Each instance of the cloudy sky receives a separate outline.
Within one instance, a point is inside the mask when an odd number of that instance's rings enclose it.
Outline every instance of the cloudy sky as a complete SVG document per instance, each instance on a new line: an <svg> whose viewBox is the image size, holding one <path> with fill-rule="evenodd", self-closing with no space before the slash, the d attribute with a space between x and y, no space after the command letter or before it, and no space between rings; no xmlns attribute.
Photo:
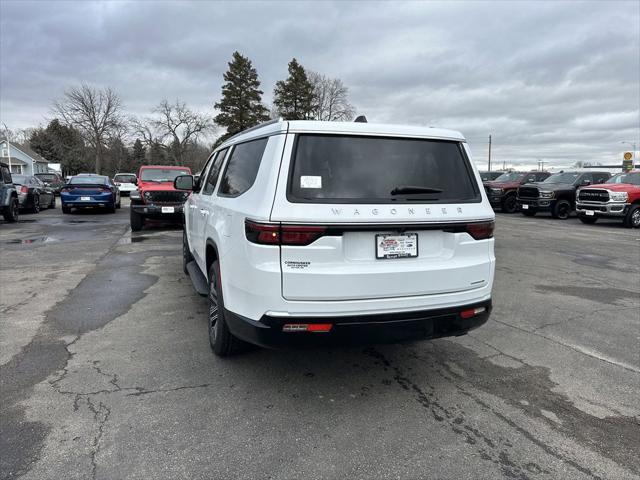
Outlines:
<svg viewBox="0 0 640 480"><path fill-rule="evenodd" d="M480 166L487 160L487 135L493 135L493 158L498 165L536 165L538 159L560 167L580 160L618 163L626 147L620 141L640 141L640 1L565 2L475 1L385 3L381 2L191 2L165 1L61 2L0 0L0 120L12 129L43 125L50 117L51 100L61 97L66 87L84 82L97 86L111 86L121 95L128 114L144 115L163 98L185 100L191 107L213 114L213 104L219 99L222 76L234 49L251 58L261 78L265 103L270 103L275 82L287 76L287 62L294 56L307 68L342 79L349 88L351 102L372 121L440 126L460 130L466 135Z"/></svg>

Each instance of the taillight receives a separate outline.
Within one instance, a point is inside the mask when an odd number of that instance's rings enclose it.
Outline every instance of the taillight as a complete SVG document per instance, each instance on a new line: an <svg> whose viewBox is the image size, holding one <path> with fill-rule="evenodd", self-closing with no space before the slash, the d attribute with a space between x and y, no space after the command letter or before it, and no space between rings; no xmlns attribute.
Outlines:
<svg viewBox="0 0 640 480"><path fill-rule="evenodd" d="M476 240L492 238L495 224L492 220L491 222L471 223L466 226L466 231Z"/></svg>
<svg viewBox="0 0 640 480"><path fill-rule="evenodd" d="M20 192L24 194L28 193L28 187L26 186L21 186L20 188Z"/></svg>
<svg viewBox="0 0 640 480"><path fill-rule="evenodd" d="M287 225L260 223L249 220L245 220L245 230L247 239L253 243L271 245L289 245L304 246L312 243L326 232L326 227L319 226L303 225Z"/></svg>
<svg viewBox="0 0 640 480"><path fill-rule="evenodd" d="M326 227L316 226L306 226L284 225L281 228L281 241L283 245L309 245L322 236L326 231Z"/></svg>
<svg viewBox="0 0 640 480"><path fill-rule="evenodd" d="M249 220L245 220L245 229L246 237L250 242L258 244L276 245L280 245L280 225L276 224L265 224L254 222Z"/></svg>
<svg viewBox="0 0 640 480"><path fill-rule="evenodd" d="M71 189L67 188L62 188L60 192L63 193L67 193L71 191Z"/></svg>

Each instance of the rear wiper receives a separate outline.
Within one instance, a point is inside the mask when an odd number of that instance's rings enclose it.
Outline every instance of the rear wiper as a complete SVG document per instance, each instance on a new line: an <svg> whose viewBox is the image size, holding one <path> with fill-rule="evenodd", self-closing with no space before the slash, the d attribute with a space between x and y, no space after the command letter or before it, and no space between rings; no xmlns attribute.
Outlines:
<svg viewBox="0 0 640 480"><path fill-rule="evenodd" d="M398 186L393 189L390 193L391 195L410 194L433 193L442 193L443 190L435 188L419 186Z"/></svg>

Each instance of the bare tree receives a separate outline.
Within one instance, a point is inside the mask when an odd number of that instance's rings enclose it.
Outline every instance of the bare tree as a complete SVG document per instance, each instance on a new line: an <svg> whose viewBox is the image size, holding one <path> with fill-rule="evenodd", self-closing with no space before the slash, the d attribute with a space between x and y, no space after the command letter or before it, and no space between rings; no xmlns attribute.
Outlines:
<svg viewBox="0 0 640 480"><path fill-rule="evenodd" d="M151 117L140 119L132 119L131 123L136 134L141 137L144 143L150 147L160 147L165 150L171 160L177 165L183 162L185 155L190 148L197 143L198 138L213 131L213 122L208 116L192 110L187 107L185 103L178 100L172 104L165 99L151 111L155 114Z"/></svg>
<svg viewBox="0 0 640 480"><path fill-rule="evenodd" d="M355 108L347 101L348 89L339 78L334 79L313 71L307 71L307 76L312 84L315 98L315 107L314 115L315 119L323 121L348 121L352 119L355 113Z"/></svg>
<svg viewBox="0 0 640 480"><path fill-rule="evenodd" d="M74 87L66 91L62 99L54 102L53 110L67 125L78 129L84 140L95 150L95 173L101 173L103 167L102 162L105 146L115 130L119 128L122 124L120 113L122 106L120 98L111 88L97 89L86 84Z"/></svg>

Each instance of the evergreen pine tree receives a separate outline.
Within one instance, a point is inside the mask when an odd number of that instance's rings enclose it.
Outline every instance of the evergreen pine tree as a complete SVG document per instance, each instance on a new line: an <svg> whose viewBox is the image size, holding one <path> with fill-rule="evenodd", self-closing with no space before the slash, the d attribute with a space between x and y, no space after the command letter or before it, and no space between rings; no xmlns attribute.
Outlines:
<svg viewBox="0 0 640 480"><path fill-rule="evenodd" d="M256 69L252 65L251 61L236 51L233 55L232 61L228 63L229 68L223 77L226 83L222 86L222 98L214 107L221 112L213 120L219 125L226 128L226 133L222 138L226 138L268 119L268 111L261 102L263 92L259 89L260 83Z"/></svg>
<svg viewBox="0 0 640 480"><path fill-rule="evenodd" d="M286 80L277 82L274 91L274 104L278 111L279 115L288 120L302 120L314 118L314 89L312 84L309 80L303 67L302 67L294 57L288 65L289 76Z"/></svg>
<svg viewBox="0 0 640 480"><path fill-rule="evenodd" d="M146 153L146 149L140 139L136 139L133 145L131 157L131 164L133 172L137 172L140 166L144 164Z"/></svg>

